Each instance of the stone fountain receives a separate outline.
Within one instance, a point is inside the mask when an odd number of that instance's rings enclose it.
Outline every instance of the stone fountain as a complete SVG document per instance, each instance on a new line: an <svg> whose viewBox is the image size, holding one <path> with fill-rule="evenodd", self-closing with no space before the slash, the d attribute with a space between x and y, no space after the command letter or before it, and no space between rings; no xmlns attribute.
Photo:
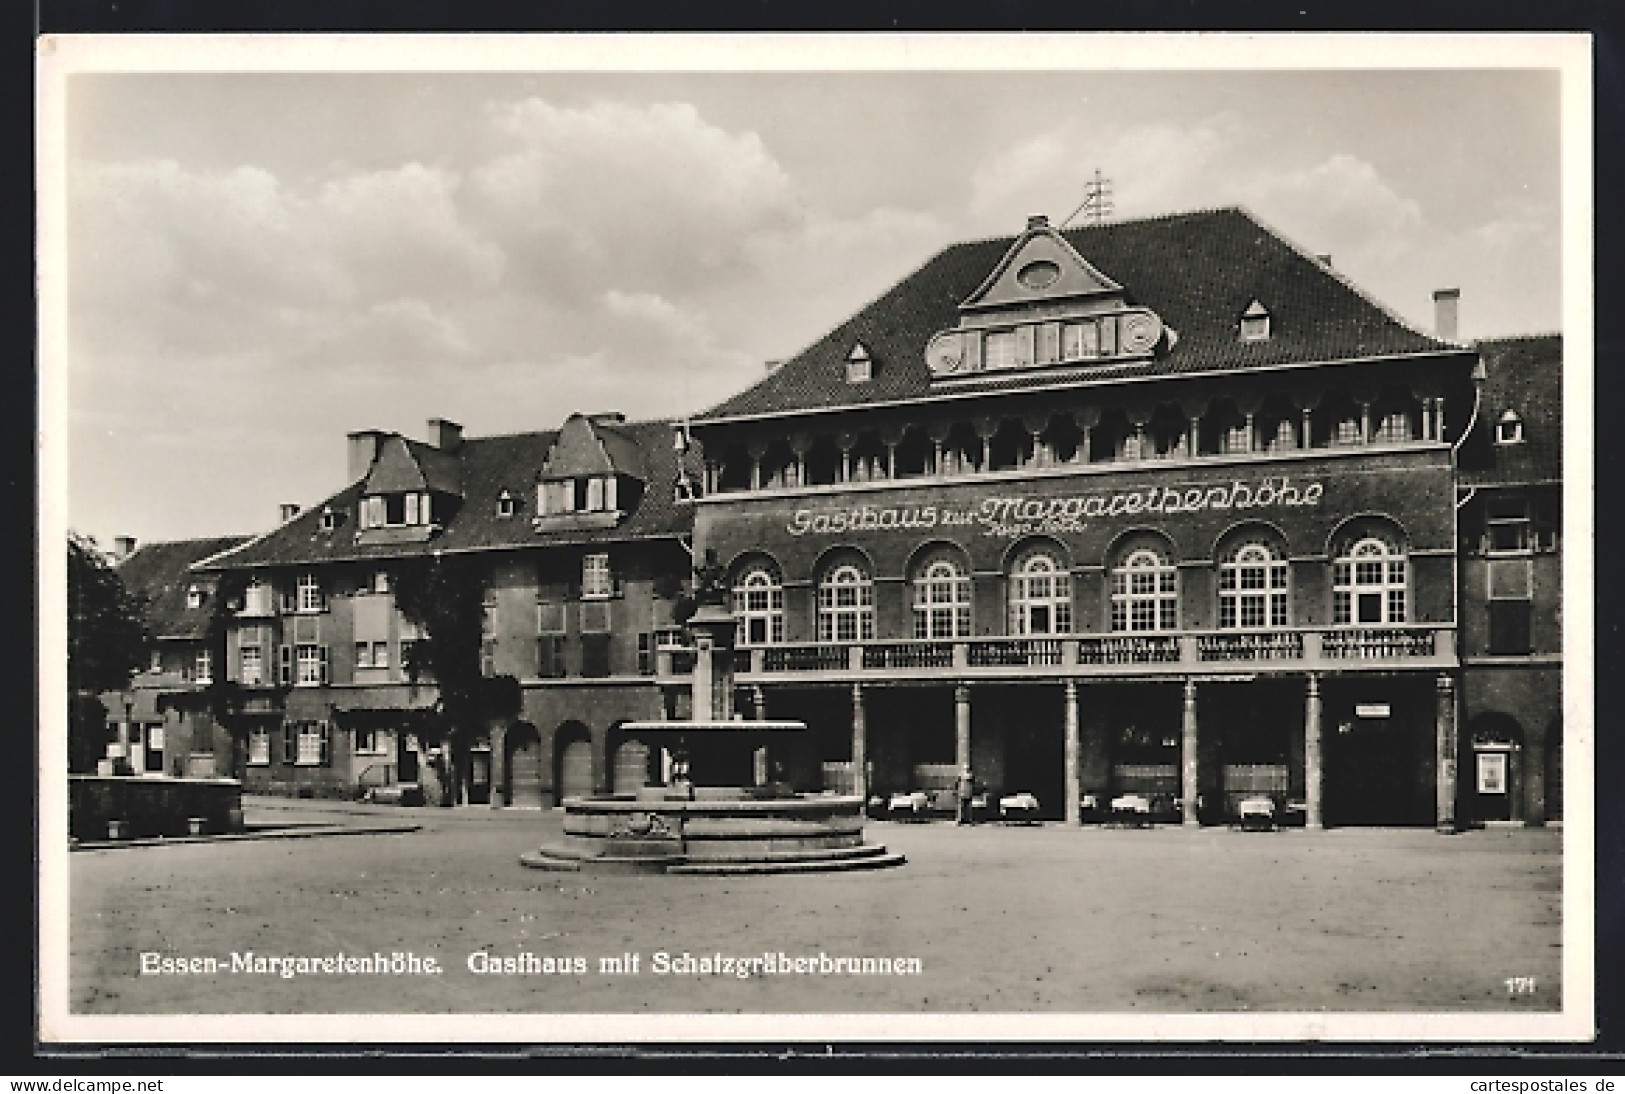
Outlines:
<svg viewBox="0 0 1625 1094"><path fill-rule="evenodd" d="M904 856L863 840L864 803L861 797L797 793L770 776L768 761L775 739L807 729L803 722L732 717L734 620L724 606L726 593L715 573L708 582L700 569L700 605L687 624L695 649L690 720L628 722L621 727L628 737L643 740L662 754L663 785L645 786L636 793L564 799L563 843L521 855L522 864L538 869L633 873L753 874L869 869L901 865ZM747 762L755 774L751 785L733 785L718 778L720 772L739 772Z"/></svg>

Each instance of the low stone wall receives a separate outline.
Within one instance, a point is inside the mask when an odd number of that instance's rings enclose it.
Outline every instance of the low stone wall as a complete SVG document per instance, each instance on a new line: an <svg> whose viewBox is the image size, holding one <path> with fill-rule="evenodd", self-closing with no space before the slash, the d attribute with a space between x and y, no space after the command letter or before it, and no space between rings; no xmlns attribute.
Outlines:
<svg viewBox="0 0 1625 1094"><path fill-rule="evenodd" d="M110 821L124 821L125 838L190 835L189 818L202 818L204 834L240 831L243 827L241 782L229 779L69 775L69 834L81 840L108 840Z"/></svg>

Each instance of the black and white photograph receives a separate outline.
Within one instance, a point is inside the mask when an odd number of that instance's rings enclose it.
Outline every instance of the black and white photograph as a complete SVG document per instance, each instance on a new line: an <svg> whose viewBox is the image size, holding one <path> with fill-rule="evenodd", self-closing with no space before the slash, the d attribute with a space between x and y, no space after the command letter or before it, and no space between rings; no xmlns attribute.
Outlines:
<svg viewBox="0 0 1625 1094"><path fill-rule="evenodd" d="M1583 1041L1593 1038L1590 42L1582 35L644 35L71 37L41 39L40 1037L48 1043L852 1041Z"/></svg>

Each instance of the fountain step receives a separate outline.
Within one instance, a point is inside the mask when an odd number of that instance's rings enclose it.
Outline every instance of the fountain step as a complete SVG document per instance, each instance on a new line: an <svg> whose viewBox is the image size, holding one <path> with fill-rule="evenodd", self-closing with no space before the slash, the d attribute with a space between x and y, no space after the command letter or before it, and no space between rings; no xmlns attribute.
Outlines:
<svg viewBox="0 0 1625 1094"><path fill-rule="evenodd" d="M879 869L905 864L906 860L902 854L887 851L881 846L877 852L859 856L847 856L809 858L805 857L787 858L776 856L745 862L723 862L711 860L691 860L669 867L667 873L677 874L734 876L849 871Z"/></svg>
<svg viewBox="0 0 1625 1094"><path fill-rule="evenodd" d="M685 865L717 864L722 865L768 862L823 861L884 855L887 848L882 844L859 844L830 847L815 846L781 849L774 849L762 846L737 850L724 851L707 848L697 849L692 844L684 860Z"/></svg>

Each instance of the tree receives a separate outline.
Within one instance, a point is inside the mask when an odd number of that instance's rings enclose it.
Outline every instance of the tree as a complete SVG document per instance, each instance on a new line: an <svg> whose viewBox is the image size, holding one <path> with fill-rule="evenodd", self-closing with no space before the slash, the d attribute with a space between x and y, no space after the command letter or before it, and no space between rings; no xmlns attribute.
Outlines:
<svg viewBox="0 0 1625 1094"><path fill-rule="evenodd" d="M106 708L97 698L98 693L126 689L132 673L146 661L152 640L144 621L144 600L127 588L91 537L68 533L68 637L67 666L70 703L69 748L71 770L92 770L104 752L107 740Z"/></svg>
<svg viewBox="0 0 1625 1094"><path fill-rule="evenodd" d="M420 741L430 748L444 744L451 754L450 770L437 769L444 785L451 786L461 780L469 748L495 721L516 716L520 708L521 690L514 676L485 677L482 664L485 609L485 574L475 559L437 554L403 561L395 573L396 605L407 618L420 627L423 636L415 643L405 667L414 684L425 675L431 675L439 693L433 713L417 722Z"/></svg>

